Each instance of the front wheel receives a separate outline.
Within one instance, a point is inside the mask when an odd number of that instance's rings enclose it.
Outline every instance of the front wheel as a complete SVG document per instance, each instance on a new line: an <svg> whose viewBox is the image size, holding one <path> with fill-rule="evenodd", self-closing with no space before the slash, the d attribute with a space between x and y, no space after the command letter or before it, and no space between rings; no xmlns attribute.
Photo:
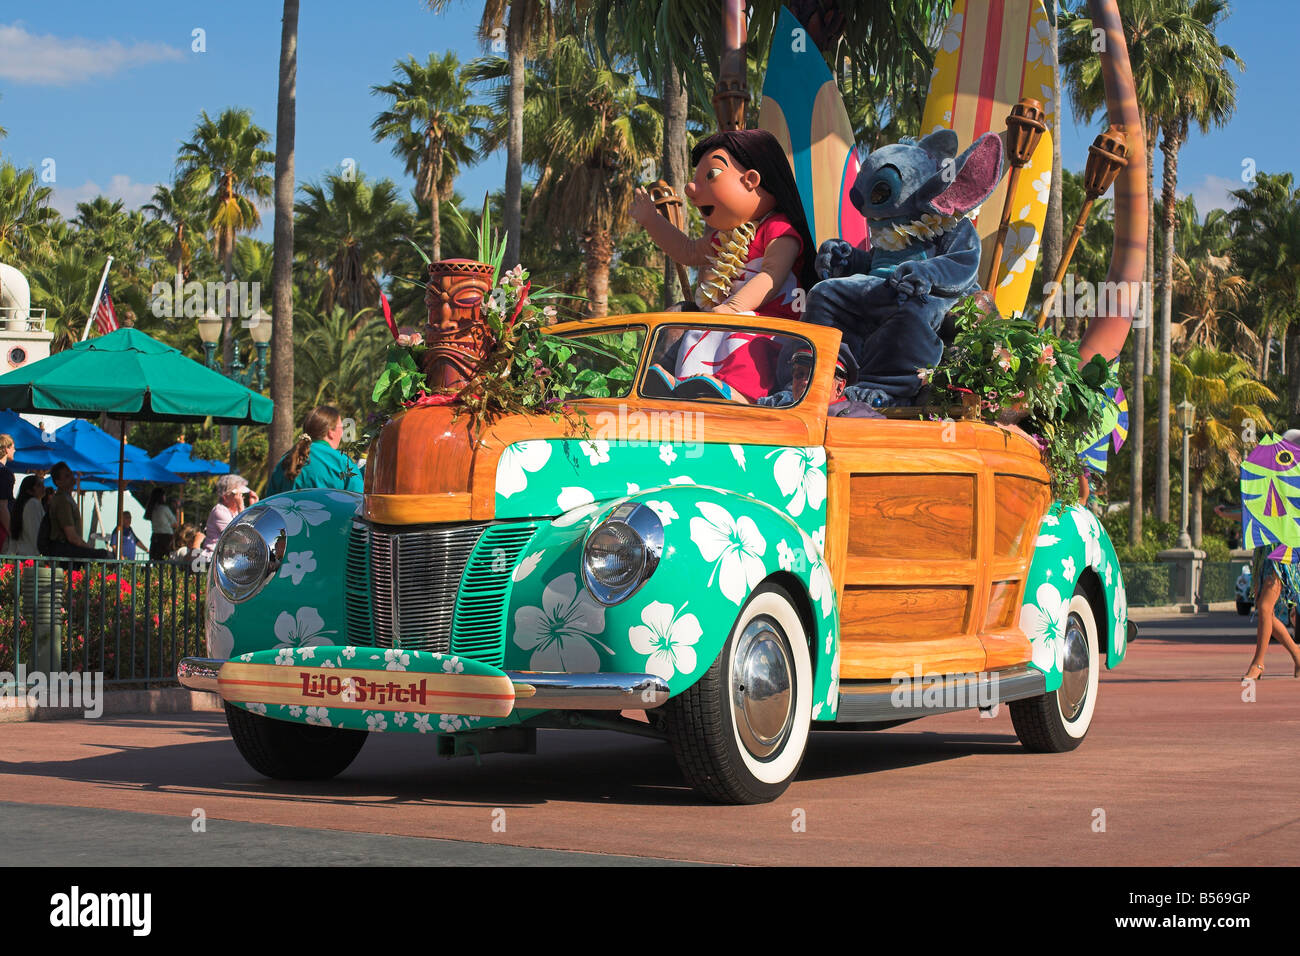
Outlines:
<svg viewBox="0 0 1300 956"><path fill-rule="evenodd" d="M812 671L807 632L787 590L770 583L757 589L745 604L719 656L696 684L664 705L665 724L674 753L687 781L705 796L720 803L753 804L771 801L785 791L797 772L806 748L811 722Z"/></svg>
<svg viewBox="0 0 1300 956"><path fill-rule="evenodd" d="M1013 725L1020 742L1028 751L1044 753L1069 751L1077 748L1087 734L1094 713L1099 682L1099 646L1096 622L1092 607L1082 589L1076 590L1069 604L1065 633L1065 649L1062 667L1062 683L1058 689L1047 694L1008 703Z"/></svg>
<svg viewBox="0 0 1300 956"><path fill-rule="evenodd" d="M248 764L259 773L275 779L298 780L320 780L332 778L348 767L360 751L368 735L365 731L293 723L251 713L226 701L225 708L227 722L237 748Z"/></svg>

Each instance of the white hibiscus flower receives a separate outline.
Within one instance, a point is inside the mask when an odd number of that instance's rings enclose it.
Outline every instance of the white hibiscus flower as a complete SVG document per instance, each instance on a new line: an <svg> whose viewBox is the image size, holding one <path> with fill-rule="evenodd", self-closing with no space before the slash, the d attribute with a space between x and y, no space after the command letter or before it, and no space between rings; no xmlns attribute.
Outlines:
<svg viewBox="0 0 1300 956"><path fill-rule="evenodd" d="M466 725L461 716L452 714L442 714L439 720L439 729L447 732L458 731L464 728Z"/></svg>
<svg viewBox="0 0 1300 956"><path fill-rule="evenodd" d="M317 566L313 551L306 551L302 552L291 552L286 555L279 576L283 578L287 577L291 579L291 583L295 586L299 585L306 574L316 570Z"/></svg>
<svg viewBox="0 0 1300 956"><path fill-rule="evenodd" d="M352 504L359 509L364 500L363 495L353 492L334 490L326 491L326 497L336 502Z"/></svg>
<svg viewBox="0 0 1300 956"><path fill-rule="evenodd" d="M402 671L406 670L410 663L410 655L399 649L387 649L384 653L385 669L393 671Z"/></svg>
<svg viewBox="0 0 1300 956"><path fill-rule="evenodd" d="M326 635L335 634L334 630L324 631L324 621L315 607L301 607L294 616L283 610L274 623L274 633L278 642L275 647L299 648L309 646L328 646L330 642Z"/></svg>
<svg viewBox="0 0 1300 956"><path fill-rule="evenodd" d="M819 553L824 555L825 551L825 544L826 528L823 524L811 536Z"/></svg>
<svg viewBox="0 0 1300 956"><path fill-rule="evenodd" d="M671 466L677 457L676 453L671 444L660 444L658 456L666 466Z"/></svg>
<svg viewBox="0 0 1300 956"><path fill-rule="evenodd" d="M714 564L706 587L712 587L716 576L723 595L738 606L744 598L763 579L765 568L762 558L766 550L766 543L752 519L745 514L736 521L723 507L707 502L699 502L696 506L703 516L690 519L691 537L705 560Z"/></svg>
<svg viewBox="0 0 1300 956"><path fill-rule="evenodd" d="M826 704L834 710L837 706L840 665L840 653L837 651L832 661L831 672L831 679L826 700Z"/></svg>
<svg viewBox="0 0 1300 956"><path fill-rule="evenodd" d="M805 448L788 448L778 451L773 471L774 478L782 495L790 497L785 507L790 515L796 517L801 515L806 505L814 509L820 508L826 499L827 478L824 469L826 460L824 448L819 447Z"/></svg>
<svg viewBox="0 0 1300 956"><path fill-rule="evenodd" d="M733 457L741 470L745 470L746 466L745 450L744 447L738 444L730 444L729 447Z"/></svg>
<svg viewBox="0 0 1300 956"><path fill-rule="evenodd" d="M657 514L663 525L668 525L679 516L670 502L660 501L648 501L645 505Z"/></svg>
<svg viewBox="0 0 1300 956"><path fill-rule="evenodd" d="M328 659L321 662L319 666L323 668L333 668L336 666L334 661Z"/></svg>
<svg viewBox="0 0 1300 956"><path fill-rule="evenodd" d="M342 651L342 655L344 658L351 659L355 657L356 653L356 649L352 646L345 646Z"/></svg>
<svg viewBox="0 0 1300 956"><path fill-rule="evenodd" d="M260 702L249 702L244 705L248 711L257 714L266 715L267 711L267 704Z"/></svg>
<svg viewBox="0 0 1300 956"><path fill-rule="evenodd" d="M794 568L795 562L795 552L790 548L785 539L780 539L777 544L778 566L784 571L790 571Z"/></svg>
<svg viewBox="0 0 1300 956"><path fill-rule="evenodd" d="M292 666L294 663L292 649L288 648L283 648L278 651L274 664L284 666Z"/></svg>
<svg viewBox="0 0 1300 956"><path fill-rule="evenodd" d="M413 728L422 734L430 732L431 728L430 723L430 715L422 713L414 715L414 719Z"/></svg>
<svg viewBox="0 0 1300 956"><path fill-rule="evenodd" d="M579 450L587 456L591 465L595 466L610 460L609 451L610 443L605 440L584 440L579 443Z"/></svg>
<svg viewBox="0 0 1300 956"><path fill-rule="evenodd" d="M534 571L544 555L544 551L538 551L523 558L515 569L512 574L512 581L516 583L523 581Z"/></svg>
<svg viewBox="0 0 1300 956"><path fill-rule="evenodd" d="M1059 523L1059 519L1056 515L1048 514L1043 517L1041 524L1044 526L1057 526Z"/></svg>
<svg viewBox="0 0 1300 956"><path fill-rule="evenodd" d="M396 725L400 727L404 726L408 719L408 715L404 712L398 711L393 714L393 720Z"/></svg>
<svg viewBox="0 0 1300 956"><path fill-rule="evenodd" d="M1101 541L1101 526L1092 512L1084 508L1076 506L1071 508L1070 513L1084 545L1085 551L1085 565L1095 568L1101 565L1104 559Z"/></svg>
<svg viewBox="0 0 1300 956"><path fill-rule="evenodd" d="M804 546L809 562L809 597L820 606L823 618L829 617L834 605L834 587L829 570L821 551L811 537L805 534L803 538Z"/></svg>
<svg viewBox="0 0 1300 956"><path fill-rule="evenodd" d="M298 651L299 658L302 660L314 659L315 653L315 648L310 646L301 648Z"/></svg>
<svg viewBox="0 0 1300 956"><path fill-rule="evenodd" d="M1044 20L1036 20L1034 24L1034 28L1029 35L1025 57L1028 64L1036 62L1051 66L1053 58L1053 52L1049 26Z"/></svg>
<svg viewBox="0 0 1300 956"><path fill-rule="evenodd" d="M690 477L685 475L671 478L668 484L673 485L691 485L695 484L694 480Z"/></svg>
<svg viewBox="0 0 1300 956"><path fill-rule="evenodd" d="M626 494L629 496L639 493L640 489L640 485L630 482L626 482Z"/></svg>
<svg viewBox="0 0 1300 956"><path fill-rule="evenodd" d="M611 654L612 650L594 637L604 631L605 609L591 598L587 592L578 593L576 574L568 573L549 582L543 591L541 607L525 606L516 610L513 643L522 649L531 650L530 669L540 671L554 671L575 673L600 671L600 660L596 646Z"/></svg>
<svg viewBox="0 0 1300 956"><path fill-rule="evenodd" d="M1012 225L1008 230L1006 247L1007 251L1004 258L1006 277L1000 285L1009 285L1013 280L1013 276L1023 273L1033 263L1037 261L1040 246L1036 229L1031 223L1021 226Z"/></svg>
<svg viewBox="0 0 1300 956"><path fill-rule="evenodd" d="M306 720L308 724L323 726L331 726L331 722L328 709L324 707L308 707L306 710Z"/></svg>
<svg viewBox="0 0 1300 956"><path fill-rule="evenodd" d="M563 514L594 502L594 495L589 489L578 486L567 486L562 488L556 499L558 509Z"/></svg>
<svg viewBox="0 0 1300 956"><path fill-rule="evenodd" d="M527 487L527 473L536 472L545 466L552 453L552 444L543 440L533 441L517 442L504 449L498 464L496 480L496 493L507 498Z"/></svg>
<svg viewBox="0 0 1300 956"><path fill-rule="evenodd" d="M1045 84L1040 84L1040 90L1041 94L1039 98L1043 104L1044 119L1050 127L1056 108L1056 91L1052 86Z"/></svg>
<svg viewBox="0 0 1300 956"><path fill-rule="evenodd" d="M372 732L384 732L387 728L387 723L382 713L375 713L366 716L367 729Z"/></svg>
<svg viewBox="0 0 1300 956"><path fill-rule="evenodd" d="M1063 665L1065 649L1065 630L1068 617L1068 603L1052 585L1044 584L1039 586L1033 603L1022 605L1019 622L1022 629L1030 640L1032 648L1032 659L1035 665L1048 672L1060 671Z"/></svg>
<svg viewBox="0 0 1300 956"><path fill-rule="evenodd" d="M464 664L458 657L449 657L442 660L442 669L444 673L455 674L460 674L464 673Z"/></svg>
<svg viewBox="0 0 1300 956"><path fill-rule="evenodd" d="M267 507L276 512L284 522L287 534L294 537L305 529L309 537L311 527L321 524L329 519L330 513L326 507L317 501L305 499L294 499L282 501L277 497L273 503L268 503Z"/></svg>
<svg viewBox="0 0 1300 956"><path fill-rule="evenodd" d="M1046 534L1039 534L1036 539L1035 546L1037 548L1049 547L1057 544L1060 540L1058 536Z"/></svg>
<svg viewBox="0 0 1300 956"><path fill-rule="evenodd" d="M644 670L668 681L676 674L689 675L698 667L695 647L703 633L696 615L683 613L686 605L677 610L665 602L652 602L644 608L641 614L642 624L629 628L628 639L633 652L649 656Z"/></svg>
<svg viewBox="0 0 1300 956"><path fill-rule="evenodd" d="M303 711L302 707L298 705L291 705L288 709L291 716L296 718L301 716Z"/></svg>
<svg viewBox="0 0 1300 956"><path fill-rule="evenodd" d="M206 632L208 653L211 658L221 660L228 659L233 649L234 639L230 629L225 623L233 613L234 605L224 596L219 587L209 587L205 604Z"/></svg>
<svg viewBox="0 0 1300 956"><path fill-rule="evenodd" d="M1107 587L1110 587L1112 580L1112 568L1109 562L1105 566L1103 573L1104 582Z"/></svg>
<svg viewBox="0 0 1300 956"><path fill-rule="evenodd" d="M1068 556L1062 560L1062 575L1065 581L1072 582L1076 580L1076 568L1074 560L1072 556Z"/></svg>
<svg viewBox="0 0 1300 956"><path fill-rule="evenodd" d="M1047 167L1031 182L1031 187L1035 192L1038 202L1045 205L1048 203L1050 196L1051 174L1051 168Z"/></svg>
<svg viewBox="0 0 1300 956"><path fill-rule="evenodd" d="M953 14L948 20L939 47L947 53L952 53L960 49L964 17L960 14Z"/></svg>

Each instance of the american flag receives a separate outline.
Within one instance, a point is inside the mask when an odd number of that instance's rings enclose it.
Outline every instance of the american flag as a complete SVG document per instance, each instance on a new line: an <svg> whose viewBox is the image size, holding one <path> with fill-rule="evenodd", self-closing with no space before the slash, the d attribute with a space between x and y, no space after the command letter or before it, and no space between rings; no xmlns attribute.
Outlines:
<svg viewBox="0 0 1300 956"><path fill-rule="evenodd" d="M95 324L99 334L104 335L112 332L120 328L115 312L110 292L106 284L95 313Z"/></svg>

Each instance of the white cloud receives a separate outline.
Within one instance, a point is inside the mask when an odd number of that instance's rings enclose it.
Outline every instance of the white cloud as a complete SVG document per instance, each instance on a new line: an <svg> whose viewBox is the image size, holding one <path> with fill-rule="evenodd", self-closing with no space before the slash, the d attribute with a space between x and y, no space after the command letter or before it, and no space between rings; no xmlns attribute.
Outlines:
<svg viewBox="0 0 1300 956"><path fill-rule="evenodd" d="M1199 184L1191 188L1190 193L1194 199L1197 211L1202 220L1211 209L1231 209L1237 204L1228 193L1234 190L1245 188L1247 185L1240 180L1212 175L1206 175ZM1188 190L1181 189L1177 190L1180 198L1188 194Z"/></svg>
<svg viewBox="0 0 1300 956"><path fill-rule="evenodd" d="M152 62L181 60L184 56L180 49L163 44L140 42L125 44L117 40L89 39L30 34L20 22L8 25L0 24L0 78L18 83L37 85L69 86L97 77L108 76L127 68Z"/></svg>
<svg viewBox="0 0 1300 956"><path fill-rule="evenodd" d="M93 181L88 180L80 186L69 188L56 187L53 194L51 205L65 217L69 219L76 215L77 203L89 201L100 195L123 200L127 210L133 210L150 201L158 185L135 182L126 174L113 174L107 187L102 187Z"/></svg>

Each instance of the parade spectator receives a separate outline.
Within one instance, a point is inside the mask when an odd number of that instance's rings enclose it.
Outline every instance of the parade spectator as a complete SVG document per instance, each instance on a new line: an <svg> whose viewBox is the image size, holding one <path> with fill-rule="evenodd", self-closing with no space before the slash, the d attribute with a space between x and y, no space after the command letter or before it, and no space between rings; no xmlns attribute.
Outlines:
<svg viewBox="0 0 1300 956"><path fill-rule="evenodd" d="M151 560L163 560L170 550L176 530L177 516L167 502L164 489L160 485L152 491L144 512L145 518L150 520L152 533L149 548L149 556Z"/></svg>
<svg viewBox="0 0 1300 956"><path fill-rule="evenodd" d="M65 462L57 462L50 472L56 489L49 506L50 546L49 555L56 557L70 557L106 558L110 555L103 549L96 549L89 545L82 536L81 531L83 524L81 515L72 494L77 478Z"/></svg>
<svg viewBox="0 0 1300 956"><path fill-rule="evenodd" d="M268 494L274 494L305 488L330 488L362 493L363 483L358 467L340 450L344 429L340 410L331 406L319 406L309 411L303 420L303 431L296 443L277 464L268 482Z"/></svg>
<svg viewBox="0 0 1300 956"><path fill-rule="evenodd" d="M37 539L41 521L45 514L45 508L43 503L45 490L39 478L34 475L28 475L22 482L15 504L12 519L12 536L8 553L27 556L40 554Z"/></svg>
<svg viewBox="0 0 1300 956"><path fill-rule="evenodd" d="M121 555L122 559L135 561L137 549L145 546L132 529L132 515L128 512L122 512L122 525L114 529L110 537L110 548L116 555L120 531L122 540Z"/></svg>
<svg viewBox="0 0 1300 956"><path fill-rule="evenodd" d="M197 571L202 569L194 562L205 554L202 546L204 539L204 534L193 525L187 523L182 525L175 535L173 543L176 547L166 555L166 561Z"/></svg>
<svg viewBox="0 0 1300 956"><path fill-rule="evenodd" d="M7 545L12 533L12 513L15 502L14 497L15 476L9 466L15 454L14 439L8 434L0 432L0 552L8 550Z"/></svg>
<svg viewBox="0 0 1300 956"><path fill-rule="evenodd" d="M258 495L250 489L245 480L237 474L232 473L218 477L217 486L218 500L209 513L207 519L202 547L205 552L212 553L221 534L234 517L246 507L244 496L248 496L247 507L258 502Z"/></svg>

